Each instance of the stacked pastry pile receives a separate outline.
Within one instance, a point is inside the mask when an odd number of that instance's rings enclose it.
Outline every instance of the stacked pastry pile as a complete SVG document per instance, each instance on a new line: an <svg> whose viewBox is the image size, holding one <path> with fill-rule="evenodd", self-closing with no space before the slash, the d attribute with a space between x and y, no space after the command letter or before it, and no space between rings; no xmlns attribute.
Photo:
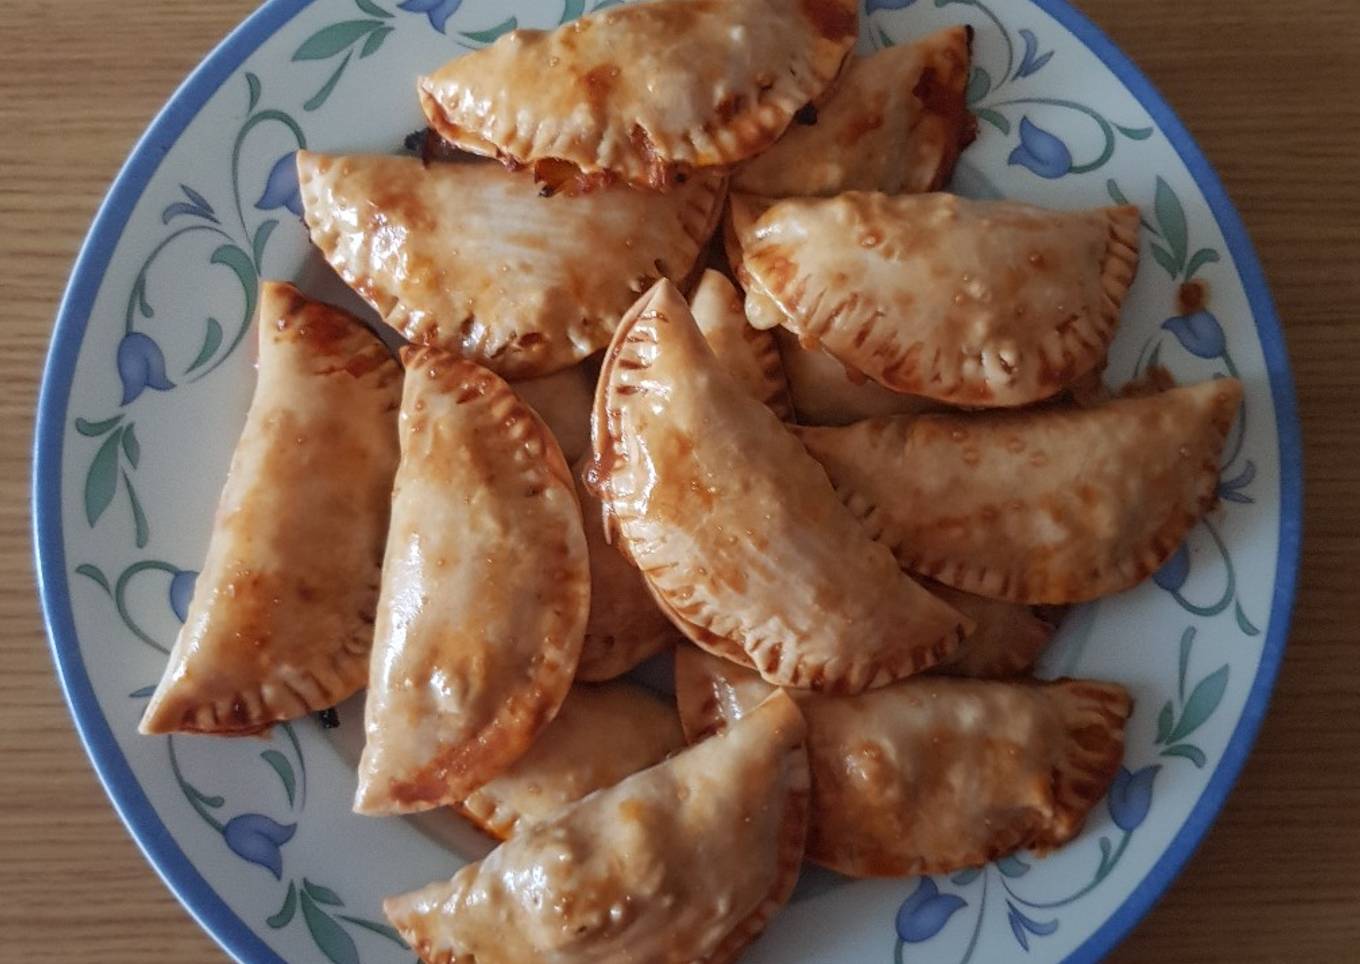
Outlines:
<svg viewBox="0 0 1360 964"><path fill-rule="evenodd" d="M453 806L506 843L442 883L387 901L386 912L426 961L723 961L737 955L788 897L804 856L849 875L912 875L975 865L1022 847L1047 850L1073 837L1119 767L1130 697L1114 683L1022 679L1052 635L1053 608L1124 590L1157 568L1213 500L1220 450L1241 395L1232 379L1181 388L1156 383L1111 399L1092 392L1137 262L1137 210L1056 211L938 194L974 130L964 105L970 34L959 27L858 59L852 0L659 0L608 10L550 32L516 31L420 80L420 97L434 132L456 148L502 161L299 154L299 172L310 235L338 273L410 342L398 364L357 320L274 282L261 291L259 381L188 618L142 725L145 732L249 733L332 705L368 684L356 811L382 815ZM676 708L618 676L676 641ZM713 237L744 295L719 271L700 272Z"/></svg>

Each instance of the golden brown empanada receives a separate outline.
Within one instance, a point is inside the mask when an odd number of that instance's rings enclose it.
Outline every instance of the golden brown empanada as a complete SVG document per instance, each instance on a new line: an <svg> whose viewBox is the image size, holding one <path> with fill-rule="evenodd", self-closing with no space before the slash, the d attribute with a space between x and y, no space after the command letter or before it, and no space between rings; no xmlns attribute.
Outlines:
<svg viewBox="0 0 1360 964"><path fill-rule="evenodd" d="M1026 603L1076 603L1130 588L1169 558L1192 525L1214 504L1221 448L1241 400L1242 386L1236 379L1224 378L1141 397L1116 399L1088 410L1052 407L1034 411L942 414L868 420L842 428L799 428L806 449L824 466L842 498L874 537L891 548L906 568L971 593Z"/></svg>
<svg viewBox="0 0 1360 964"><path fill-rule="evenodd" d="M565 805L656 764L685 744L675 707L637 684L616 680L608 683L573 685L552 722L542 732L527 753L498 776L472 793L456 808L490 834L503 840Z"/></svg>
<svg viewBox="0 0 1360 964"><path fill-rule="evenodd" d="M741 296L727 278L711 269L704 273L691 299L691 312L705 339L722 366L745 387L750 395L765 404L782 420L789 420L793 415L778 348L771 333L753 328L746 320Z"/></svg>
<svg viewBox="0 0 1360 964"><path fill-rule="evenodd" d="M717 223L725 190L723 177L704 173L665 195L619 187L583 197L543 198L532 182L487 163L424 163L410 156L334 156L298 151L299 184L311 238L337 272L404 337L463 355L513 379L542 376L576 363L607 344L619 318L640 293L661 276L683 284Z"/></svg>
<svg viewBox="0 0 1360 964"><path fill-rule="evenodd" d="M603 528L603 516L600 501L581 478L588 464L587 459L573 469L582 510L590 564L591 586L591 604L577 675L579 681L597 681L611 679L625 673L678 640L682 636L654 600L641 574L608 539Z"/></svg>
<svg viewBox="0 0 1360 964"><path fill-rule="evenodd" d="M926 588L975 623L975 628L964 640L952 658L934 668L931 672L977 678L1007 678L1028 672L1053 638L1057 626L1029 606L967 593L933 581L926 581Z"/></svg>
<svg viewBox="0 0 1360 964"><path fill-rule="evenodd" d="M898 393L887 389L818 348L808 349L799 344L798 336L783 328L776 328L772 332L779 350L793 407L799 423L810 425L843 425L874 416L915 414L940 408L940 404L921 396ZM774 306L764 295L748 295L746 305L749 310L754 300Z"/></svg>
<svg viewBox="0 0 1360 964"><path fill-rule="evenodd" d="M1094 367L1104 358L1137 263L1139 211L1131 206L1061 212L1005 201L972 201L948 194L902 195L849 192L832 199L791 199L775 203L746 226L733 219L744 274L784 312L782 323L798 334L807 347L818 346L892 390L973 406L1018 406L1050 397Z"/></svg>
<svg viewBox="0 0 1360 964"><path fill-rule="evenodd" d="M808 782L803 720L792 699L779 692L720 735L581 800L524 829L480 862L462 868L453 878L383 902L387 916L427 964L462 964L606 962L728 962L760 933L791 892L799 872L806 829Z"/></svg>
<svg viewBox="0 0 1360 964"><path fill-rule="evenodd" d="M965 89L969 78L971 27L957 26L935 32L915 42L895 45L867 57L851 57L840 80L816 110L815 124L793 124L772 148L742 165L733 175L733 190L773 197L835 195L850 190L871 190L893 194L938 191L948 183L960 153L976 137L976 122L965 105Z"/></svg>
<svg viewBox="0 0 1360 964"><path fill-rule="evenodd" d="M806 718L812 799L807 851L809 858L850 876L899 876L940 873L979 864L1023 848L1044 852L1068 842L1079 832L1089 811L1105 793L1123 758L1125 724L1132 708L1128 693L1117 684L1089 681L983 681L932 676L909 679L850 698L793 692ZM687 646L677 650L676 687L682 722L691 739L722 731L758 705L771 689L755 673Z"/></svg>
<svg viewBox="0 0 1360 964"><path fill-rule="evenodd" d="M472 152L498 157L511 166L527 165L547 184L582 191L619 179L655 189L667 189L702 168L727 166L754 156L774 143L802 107L820 96L837 75L858 34L857 3L850 0L657 0L600 11L550 31L514 30L482 50L456 58L418 84L422 106L429 121L444 138Z"/></svg>
<svg viewBox="0 0 1360 964"><path fill-rule="evenodd" d="M550 428L568 463L573 463L590 449L590 419L599 364L593 359L588 360L543 377L511 382L511 387Z"/></svg>
<svg viewBox="0 0 1360 964"><path fill-rule="evenodd" d="M398 459L396 409L401 391L401 369L385 347L361 322L339 309L307 300L291 285L266 281L260 287L258 317L259 347L258 383L219 503L206 558L187 615L160 682L138 727L145 734L181 731L242 735L334 705L360 689L366 680L392 480Z"/></svg>
<svg viewBox="0 0 1360 964"><path fill-rule="evenodd" d="M383 568L355 811L371 814L411 812L459 802L520 758L558 710L574 676L589 605L589 575L585 537L569 471L549 430L500 378L476 364L428 347L403 350L407 373L400 414L401 460L392 494L392 519Z"/></svg>
<svg viewBox="0 0 1360 964"><path fill-rule="evenodd" d="M603 502L605 531L618 540L674 623L703 647L755 666L771 683L853 693L927 668L951 655L971 623L902 574L891 554L876 546L839 503L824 473L776 417L723 368L702 337L681 295L664 280L641 298L621 324L602 368L593 423L593 483Z"/></svg>

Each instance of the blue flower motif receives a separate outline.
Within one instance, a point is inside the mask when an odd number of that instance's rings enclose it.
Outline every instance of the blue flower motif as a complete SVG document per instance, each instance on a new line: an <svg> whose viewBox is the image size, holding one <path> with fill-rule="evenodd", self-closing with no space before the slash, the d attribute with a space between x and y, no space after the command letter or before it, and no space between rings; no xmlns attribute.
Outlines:
<svg viewBox="0 0 1360 964"><path fill-rule="evenodd" d="M199 572L179 570L172 577L169 588L169 603L172 610L180 621L184 622L187 617L187 611Z"/></svg>
<svg viewBox="0 0 1360 964"><path fill-rule="evenodd" d="M262 195L254 206L260 210L286 208L296 216L301 217L303 213L295 156L296 150L285 154L276 161L269 174Z"/></svg>
<svg viewBox="0 0 1360 964"><path fill-rule="evenodd" d="M1030 122L1027 116L1022 118L1019 127L1020 145L1016 147L1008 157L1008 165L1022 165L1038 176L1049 179L1059 178L1068 173L1072 166L1072 158L1069 150L1062 140Z"/></svg>
<svg viewBox="0 0 1360 964"><path fill-rule="evenodd" d="M235 817L226 824L223 830L223 836L229 848L241 858L270 870L277 879L281 879L282 861L280 848L292 838L296 831L296 824L282 825L262 814L247 813Z"/></svg>
<svg viewBox="0 0 1360 964"><path fill-rule="evenodd" d="M147 335L139 332L128 332L119 343L116 354L116 362L123 388L122 405L127 405L134 400L147 388L163 391L174 389L174 384L166 377L166 363L159 345Z"/></svg>
<svg viewBox="0 0 1360 964"><path fill-rule="evenodd" d="M1201 309L1190 314L1172 317L1163 322L1162 328L1174 334L1182 346L1191 353L1201 358L1210 359L1222 356L1226 350L1226 342L1222 327L1213 314L1206 310Z"/></svg>
<svg viewBox="0 0 1360 964"><path fill-rule="evenodd" d="M460 8L462 0L405 0L397 6L400 10L418 13L425 13L431 26L440 33L445 33L447 21Z"/></svg>
<svg viewBox="0 0 1360 964"><path fill-rule="evenodd" d="M1125 767L1121 767L1113 780L1108 793L1107 806L1116 825L1126 832L1131 832L1143 822L1150 809L1154 779L1161 767L1157 765L1151 765L1132 773Z"/></svg>
<svg viewBox="0 0 1360 964"><path fill-rule="evenodd" d="M966 905L966 901L953 894L940 894L934 881L929 877L922 877L916 889L901 905L896 917L896 930L901 940L907 943L919 943L930 939L942 929L953 914Z"/></svg>
<svg viewBox="0 0 1360 964"><path fill-rule="evenodd" d="M1176 592L1183 586L1189 574L1190 568L1189 554L1186 546L1183 542L1167 561L1152 576L1154 582L1163 589L1169 592Z"/></svg>
<svg viewBox="0 0 1360 964"><path fill-rule="evenodd" d="M1038 55L1038 43L1035 35L1030 29L1021 29L1019 33L1024 43L1024 52L1021 64L1014 74L1015 79L1023 78L1031 75L1041 69L1053 57L1053 51L1048 51L1042 55Z"/></svg>

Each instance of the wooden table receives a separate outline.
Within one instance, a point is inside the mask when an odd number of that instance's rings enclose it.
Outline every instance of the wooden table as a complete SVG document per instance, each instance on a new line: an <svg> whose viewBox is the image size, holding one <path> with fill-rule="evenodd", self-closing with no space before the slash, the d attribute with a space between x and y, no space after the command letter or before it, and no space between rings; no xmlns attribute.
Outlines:
<svg viewBox="0 0 1360 964"><path fill-rule="evenodd" d="M1336 961L1360 959L1360 609L1354 582L1360 531L1355 421L1360 401L1360 6L1333 0L1085 0L1081 4L1147 72L1185 120L1221 173L1255 240L1285 323L1297 381L1306 443L1307 539L1294 630L1275 699L1255 751L1213 832L1163 902L1113 957L1119 961ZM54 677L34 594L29 533L29 459L34 401L57 299L93 213L132 144L177 83L253 5L249 0L128 0L110 5L77 0L9 0L0 6L0 302L6 351L0 354L0 577L0 864L0 961L119 964L223 960L223 955L163 887L116 818L78 743Z"/></svg>

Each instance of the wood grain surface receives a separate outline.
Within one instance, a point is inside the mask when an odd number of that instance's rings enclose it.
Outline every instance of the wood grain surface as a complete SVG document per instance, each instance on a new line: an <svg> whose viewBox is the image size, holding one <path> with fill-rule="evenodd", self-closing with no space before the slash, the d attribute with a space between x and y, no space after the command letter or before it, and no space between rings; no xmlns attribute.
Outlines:
<svg viewBox="0 0 1360 964"><path fill-rule="evenodd" d="M1297 384L1305 440L1306 542L1293 631L1276 695L1254 753L1215 828L1178 882L1112 958L1117 961L1360 961L1360 601L1354 585L1360 529L1355 425L1360 405L1360 4L1327 0L1083 0L1081 6L1142 66L1184 119L1228 185L1257 245L1285 324ZM5 350L0 353L0 494L0 878L0 960L154 964L226 959L159 881L117 819L78 742L55 680L34 593L31 557L29 469L34 401L54 313L75 253L105 191L140 132L187 72L254 6L247 0L127 0L109 5L80 0L5 0L0 7L0 280Z"/></svg>

